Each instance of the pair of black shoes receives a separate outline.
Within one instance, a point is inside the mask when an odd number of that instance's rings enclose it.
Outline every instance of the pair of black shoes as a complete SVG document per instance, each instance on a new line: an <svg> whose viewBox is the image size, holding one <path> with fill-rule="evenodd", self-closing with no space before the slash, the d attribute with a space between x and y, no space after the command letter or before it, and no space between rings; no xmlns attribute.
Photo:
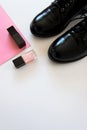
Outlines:
<svg viewBox="0 0 87 130"><path fill-rule="evenodd" d="M54 2L39 14L34 18L32 22L30 27L31 31L35 36L42 37L48 37L53 36L60 33L60 32L64 30L67 25L77 16L78 16L84 19L76 25L61 36L56 39L50 46L48 51L48 55L49 57L52 61L61 62L69 62L77 60L87 55L87 19L85 14L86 12L86 8L87 0L55 0Z"/></svg>

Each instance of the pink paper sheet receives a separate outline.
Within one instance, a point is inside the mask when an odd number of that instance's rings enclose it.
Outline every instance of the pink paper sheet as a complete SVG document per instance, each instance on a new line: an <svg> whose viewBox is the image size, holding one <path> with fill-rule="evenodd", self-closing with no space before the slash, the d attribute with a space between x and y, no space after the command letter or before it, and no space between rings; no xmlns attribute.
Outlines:
<svg viewBox="0 0 87 130"><path fill-rule="evenodd" d="M10 59L12 58L23 50L29 47L30 45L30 44L19 30L12 20L11 19L7 14L4 9L0 6L0 65L4 63ZM15 42L10 35L7 30L8 27L12 26L13 25L23 38L25 40L26 44L26 46L21 49L19 48L18 47Z"/></svg>

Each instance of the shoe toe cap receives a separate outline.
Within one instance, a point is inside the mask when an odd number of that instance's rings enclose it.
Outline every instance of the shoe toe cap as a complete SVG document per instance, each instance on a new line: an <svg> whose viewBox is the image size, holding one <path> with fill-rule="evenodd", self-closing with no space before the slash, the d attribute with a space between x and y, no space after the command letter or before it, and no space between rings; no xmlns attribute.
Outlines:
<svg viewBox="0 0 87 130"><path fill-rule="evenodd" d="M47 37L55 35L57 33L58 29L57 27L59 27L58 24L58 20L55 20L53 16L52 15L51 9L48 8L46 9L36 16L31 23L30 28L30 29L32 33L33 34L40 37Z"/></svg>
<svg viewBox="0 0 87 130"><path fill-rule="evenodd" d="M34 35L43 37L46 36L48 35L46 34L48 34L51 27L51 24L49 20L49 13L51 13L46 11L49 9L47 9L43 11L35 17L31 23L30 28L31 31Z"/></svg>
<svg viewBox="0 0 87 130"><path fill-rule="evenodd" d="M53 42L49 48L48 53L49 58L54 61L59 62L69 62L75 60L76 56L77 56L78 48L77 44L75 40L70 33L67 34L57 39Z"/></svg>
<svg viewBox="0 0 87 130"><path fill-rule="evenodd" d="M30 29L32 33L33 34L37 36L40 35L42 28L40 24L39 25L39 20L38 22L36 18L31 22L30 27Z"/></svg>

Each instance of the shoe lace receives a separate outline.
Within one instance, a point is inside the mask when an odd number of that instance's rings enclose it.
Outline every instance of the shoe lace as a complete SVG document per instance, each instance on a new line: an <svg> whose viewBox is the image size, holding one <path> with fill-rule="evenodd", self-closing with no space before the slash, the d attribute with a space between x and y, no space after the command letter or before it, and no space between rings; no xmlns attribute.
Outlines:
<svg viewBox="0 0 87 130"><path fill-rule="evenodd" d="M79 17L78 15L74 18L71 19L71 21L80 20L81 20L81 21L86 19L87 22L87 4L80 12ZM85 30L87 30L87 27L83 27L83 29L79 28L82 30L78 32L80 33L79 34L80 38L77 36L77 39L80 39L81 42L82 38L85 42L86 41L87 44L87 35L87 34ZM87 48L87 45L86 43L85 45ZM82 43L83 43L83 42L82 41Z"/></svg>
<svg viewBox="0 0 87 130"><path fill-rule="evenodd" d="M51 6L55 6L59 9L61 13L63 13L72 5L73 1L74 0L54 0L56 1L52 2Z"/></svg>
<svg viewBox="0 0 87 130"><path fill-rule="evenodd" d="M77 17L75 17L70 20L71 22L77 20L82 20L86 18L87 18L87 5L81 10L80 11L76 16Z"/></svg>
<svg viewBox="0 0 87 130"><path fill-rule="evenodd" d="M54 0L56 1L52 2L51 6L56 6L60 11L62 13L66 12L67 9L72 6L72 5L74 1L75 0ZM78 14L76 14L76 17L74 16L75 17L70 20L72 21L80 19L83 19L87 17L87 4L85 7L78 12ZM55 12L53 12L54 14L55 16Z"/></svg>

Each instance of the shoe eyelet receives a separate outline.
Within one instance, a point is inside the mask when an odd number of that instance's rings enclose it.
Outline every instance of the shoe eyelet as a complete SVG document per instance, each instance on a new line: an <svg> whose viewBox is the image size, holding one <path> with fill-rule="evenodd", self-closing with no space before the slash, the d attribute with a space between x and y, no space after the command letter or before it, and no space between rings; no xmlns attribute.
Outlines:
<svg viewBox="0 0 87 130"><path fill-rule="evenodd" d="M86 22L84 20L81 24L82 26L86 26Z"/></svg>
<svg viewBox="0 0 87 130"><path fill-rule="evenodd" d="M73 2L73 0L70 0L70 4L74 3Z"/></svg>
<svg viewBox="0 0 87 130"><path fill-rule="evenodd" d="M60 11L62 13L66 12L65 11L65 8L61 8Z"/></svg>
<svg viewBox="0 0 87 130"><path fill-rule="evenodd" d="M67 8L71 5L68 3L66 5L65 3L65 8Z"/></svg>
<svg viewBox="0 0 87 130"><path fill-rule="evenodd" d="M77 34L81 29L81 25L80 27L79 25L75 27L74 30Z"/></svg>

